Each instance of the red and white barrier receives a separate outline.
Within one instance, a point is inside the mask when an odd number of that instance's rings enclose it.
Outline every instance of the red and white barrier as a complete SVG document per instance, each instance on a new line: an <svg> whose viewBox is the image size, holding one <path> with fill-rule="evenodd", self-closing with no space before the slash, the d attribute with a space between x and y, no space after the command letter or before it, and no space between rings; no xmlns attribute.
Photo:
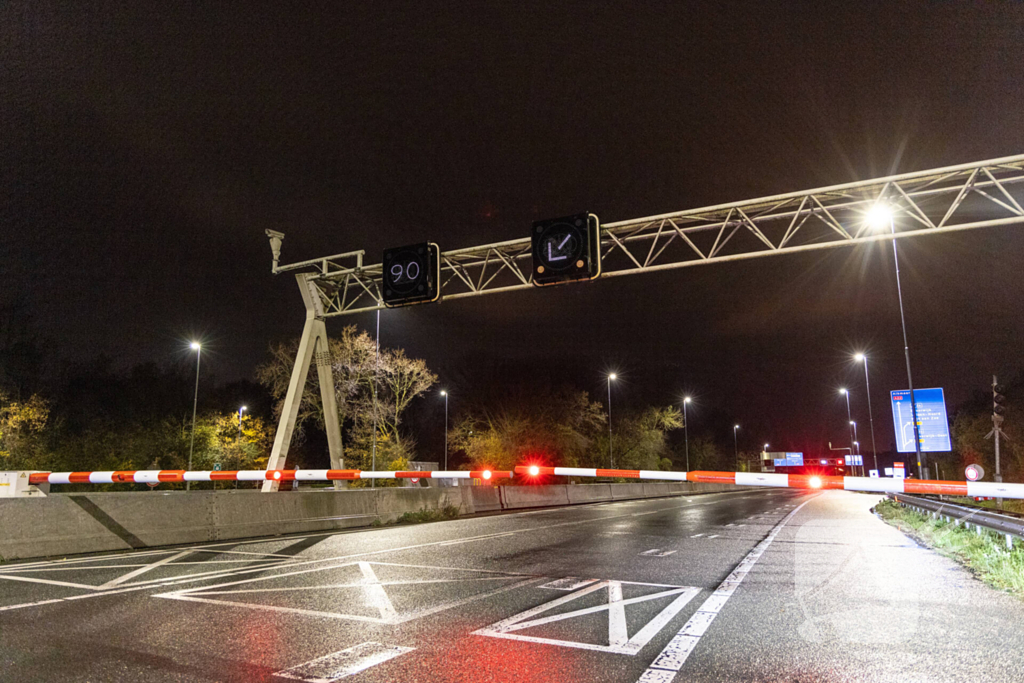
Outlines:
<svg viewBox="0 0 1024 683"><path fill-rule="evenodd" d="M368 479L403 479L422 478L445 479L480 479L487 480L513 477L513 472L484 470L470 471L372 471L350 470L262 470L214 471L157 470L88 472L36 472L29 475L29 483L33 485L44 484L158 483L218 481L322 481Z"/></svg>
<svg viewBox="0 0 1024 683"><path fill-rule="evenodd" d="M682 481L750 486L795 488L800 489L839 489L868 492L970 496L986 496L1019 499L1024 499L1024 484L983 482L923 480L910 479L851 477L799 474L696 471L692 472L679 472L548 467L530 465L515 467L515 474L534 478L542 475L621 478L670 481Z"/></svg>

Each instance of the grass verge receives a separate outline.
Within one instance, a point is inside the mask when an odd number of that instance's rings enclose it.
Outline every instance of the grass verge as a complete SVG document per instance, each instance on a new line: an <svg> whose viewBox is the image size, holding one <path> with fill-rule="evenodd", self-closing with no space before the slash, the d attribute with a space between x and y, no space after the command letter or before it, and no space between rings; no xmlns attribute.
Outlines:
<svg viewBox="0 0 1024 683"><path fill-rule="evenodd" d="M990 585L1024 598L1024 544L1016 540L1012 552L1006 549L1004 535L982 529L981 533L915 512L887 499L879 503L874 510L883 520L943 555L951 558L970 569L976 576Z"/></svg>
<svg viewBox="0 0 1024 683"><path fill-rule="evenodd" d="M424 507L417 511L413 512L405 512L395 520L386 524L414 524L450 520L458 518L460 513L460 507L455 505L448 504L435 508L430 508ZM384 526L385 524L379 521L374 522L374 526Z"/></svg>

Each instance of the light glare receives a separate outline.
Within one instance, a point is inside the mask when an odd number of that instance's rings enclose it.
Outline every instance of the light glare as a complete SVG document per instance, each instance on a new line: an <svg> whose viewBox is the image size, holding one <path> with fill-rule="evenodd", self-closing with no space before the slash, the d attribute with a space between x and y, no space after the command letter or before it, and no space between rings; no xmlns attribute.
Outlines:
<svg viewBox="0 0 1024 683"><path fill-rule="evenodd" d="M189 347L193 350L197 350L197 351L201 348L201 344L198 342L191 342Z"/></svg>
<svg viewBox="0 0 1024 683"><path fill-rule="evenodd" d="M531 465L528 470L528 471L531 476L535 476L539 475L539 467L535 465Z"/></svg>
<svg viewBox="0 0 1024 683"><path fill-rule="evenodd" d="M809 484L811 488L818 489L822 487L822 481L820 477L814 476L809 480Z"/></svg>
<svg viewBox="0 0 1024 683"><path fill-rule="evenodd" d="M865 354L861 353L856 353L854 356L854 360L858 362L863 362L865 359Z"/></svg>
<svg viewBox="0 0 1024 683"><path fill-rule="evenodd" d="M893 214L891 210L883 204L876 204L866 214L867 223L872 227L876 229L889 227L893 218Z"/></svg>
<svg viewBox="0 0 1024 683"><path fill-rule="evenodd" d="M491 471L489 470L484 470L482 474L482 479L487 480L491 479L492 475Z"/></svg>

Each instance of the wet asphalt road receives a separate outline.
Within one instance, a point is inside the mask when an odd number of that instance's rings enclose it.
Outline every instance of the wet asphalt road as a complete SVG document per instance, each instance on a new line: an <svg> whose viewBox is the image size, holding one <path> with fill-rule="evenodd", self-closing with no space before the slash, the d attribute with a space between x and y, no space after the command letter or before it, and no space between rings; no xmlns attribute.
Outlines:
<svg viewBox="0 0 1024 683"><path fill-rule="evenodd" d="M645 681L1024 681L1024 603L982 585L950 562L918 546L868 512L876 497L839 492L812 495L782 489L688 496L486 516L429 524L0 565L0 680L7 681L464 681Z"/></svg>

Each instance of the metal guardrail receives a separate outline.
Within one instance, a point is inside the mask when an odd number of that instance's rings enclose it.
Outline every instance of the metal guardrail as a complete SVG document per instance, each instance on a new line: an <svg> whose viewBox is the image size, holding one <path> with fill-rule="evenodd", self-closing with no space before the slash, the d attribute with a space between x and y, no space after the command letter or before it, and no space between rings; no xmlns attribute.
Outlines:
<svg viewBox="0 0 1024 683"><path fill-rule="evenodd" d="M932 516L945 517L957 525L964 524L969 528L972 524L980 534L982 528L1005 535L1007 547L1012 549L1014 536L1024 541L1024 519L1021 519L975 507L971 507L902 494L890 494L890 498L902 505Z"/></svg>

